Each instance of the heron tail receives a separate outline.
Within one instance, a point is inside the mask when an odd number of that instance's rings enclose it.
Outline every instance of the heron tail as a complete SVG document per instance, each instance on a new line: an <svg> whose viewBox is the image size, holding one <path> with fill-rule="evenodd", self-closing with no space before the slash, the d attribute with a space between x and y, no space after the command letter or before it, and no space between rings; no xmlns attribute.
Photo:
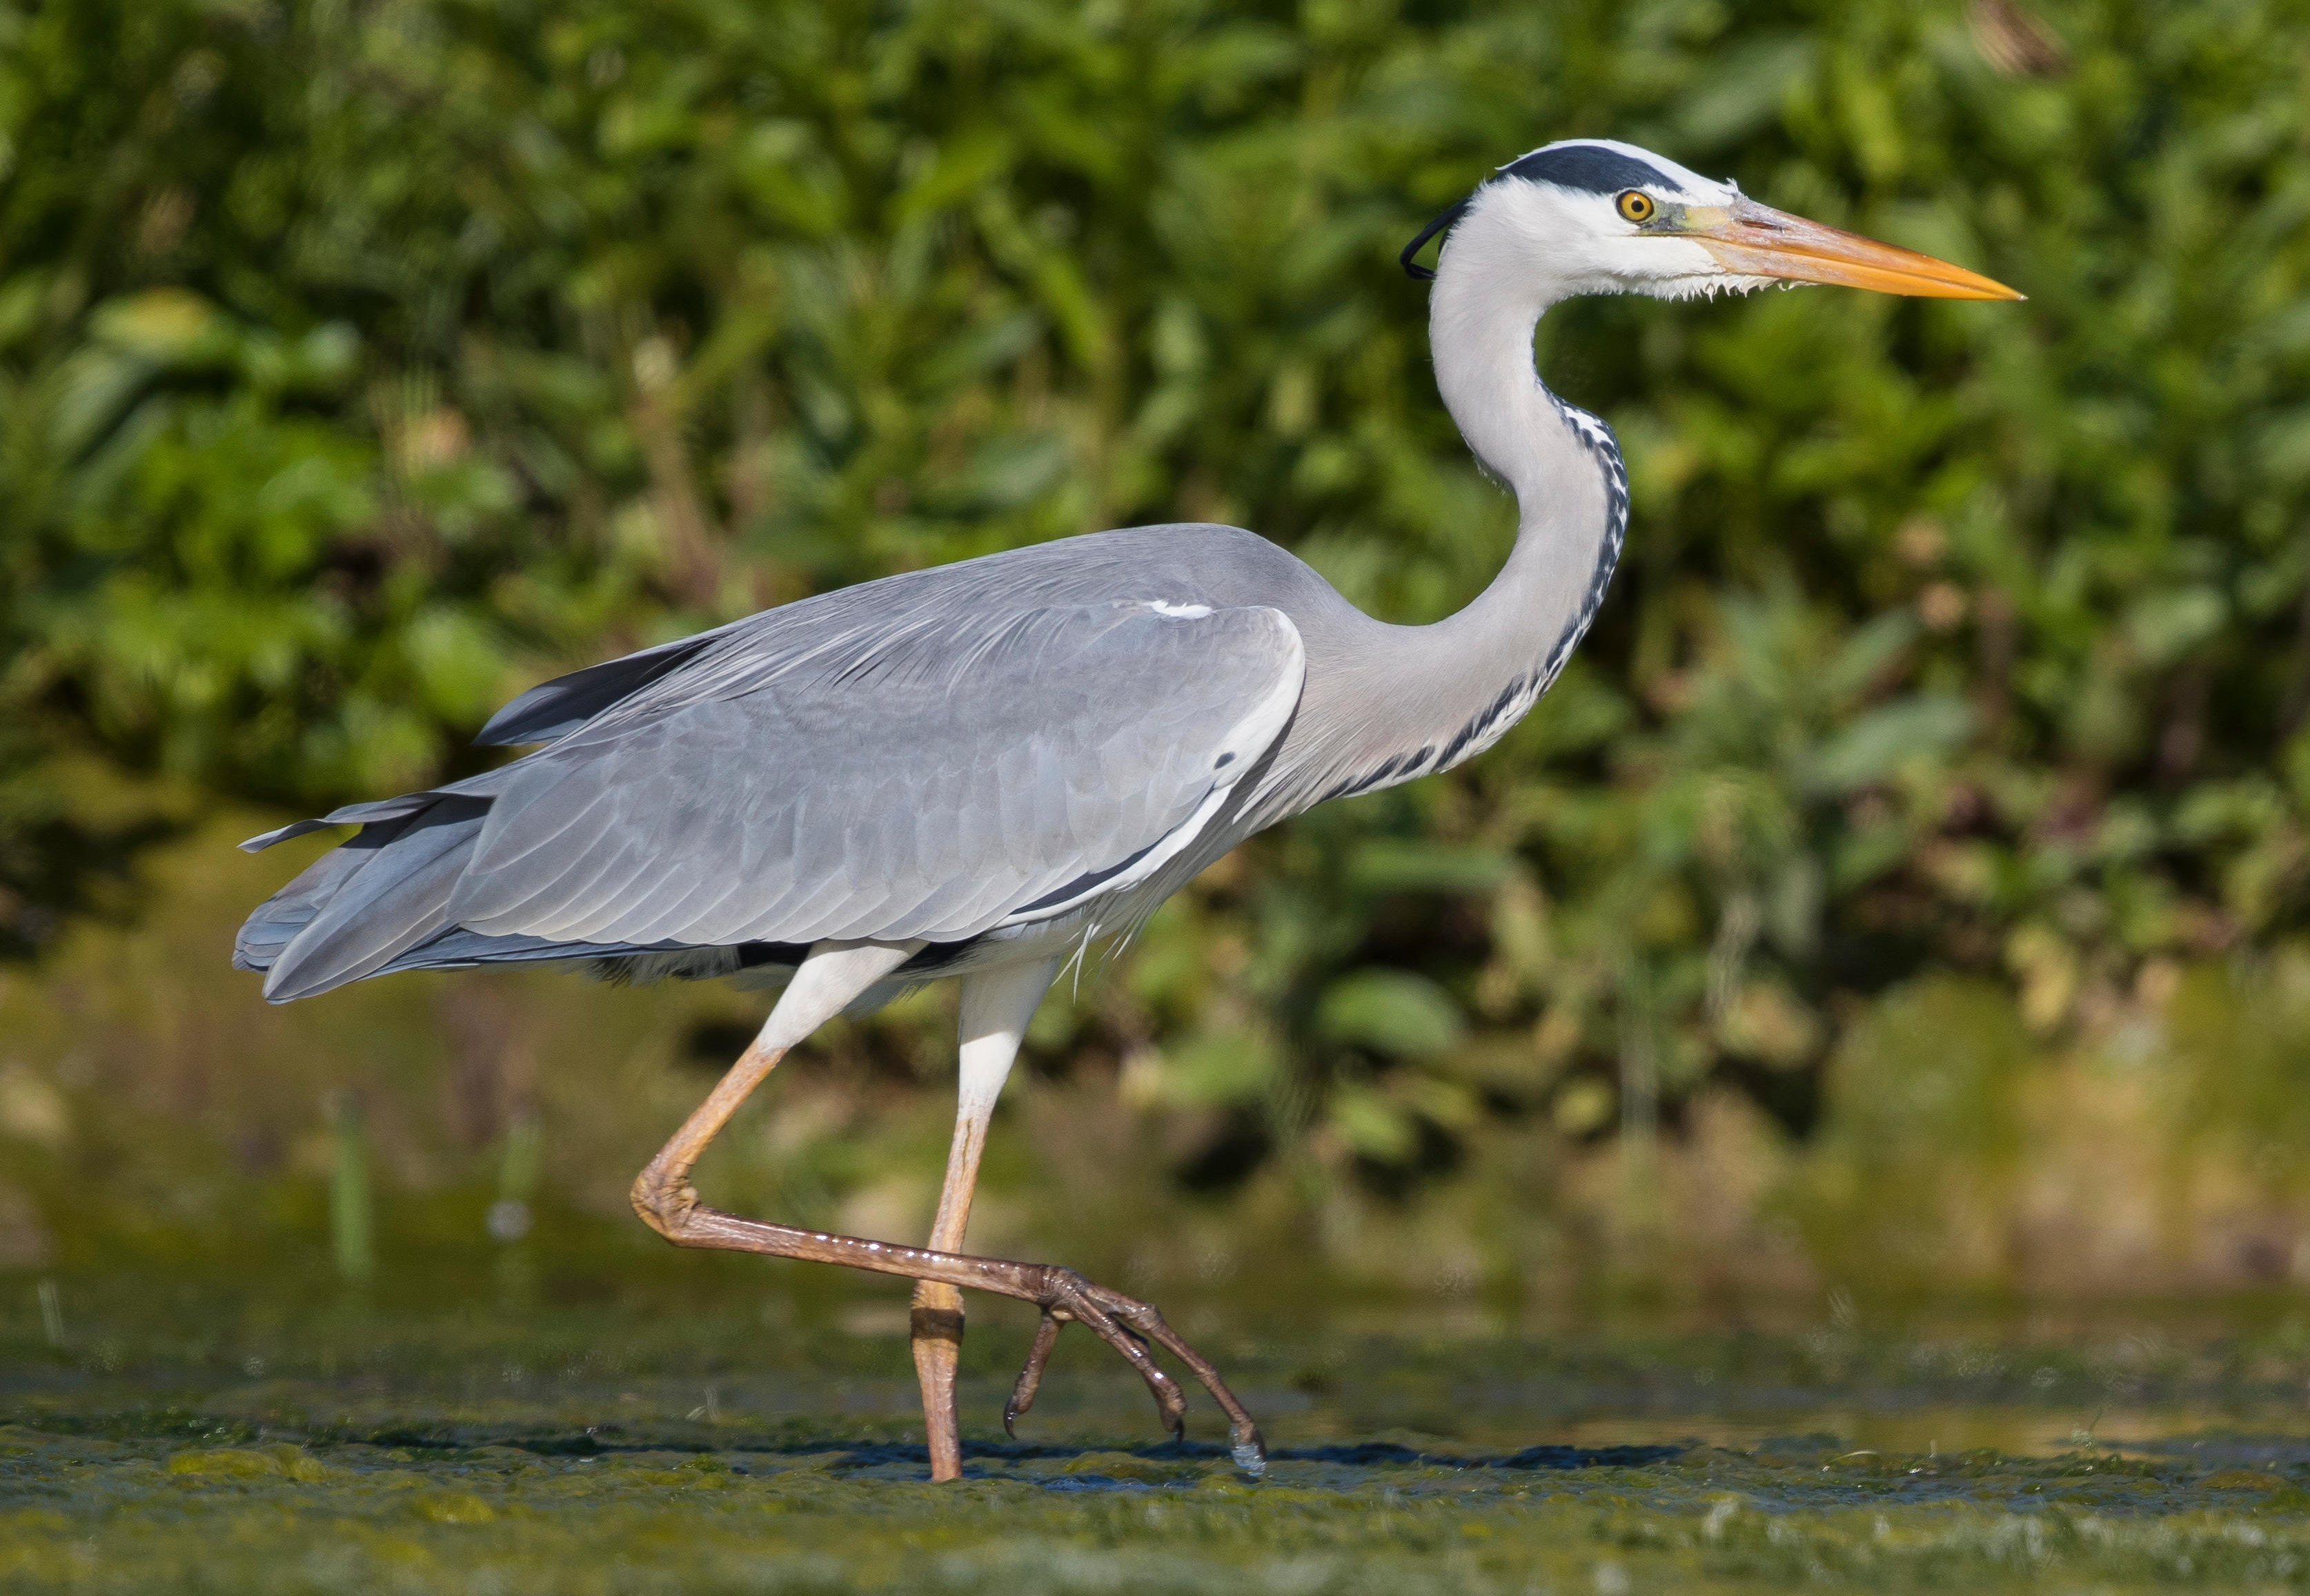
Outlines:
<svg viewBox="0 0 2310 1596"><path fill-rule="evenodd" d="M448 902L490 807L489 798L443 795L410 812L365 823L360 833L322 858L253 912L236 938L234 967L265 973L264 993L268 1002L282 1002L327 991L378 972L400 956L440 934L448 925Z"/></svg>

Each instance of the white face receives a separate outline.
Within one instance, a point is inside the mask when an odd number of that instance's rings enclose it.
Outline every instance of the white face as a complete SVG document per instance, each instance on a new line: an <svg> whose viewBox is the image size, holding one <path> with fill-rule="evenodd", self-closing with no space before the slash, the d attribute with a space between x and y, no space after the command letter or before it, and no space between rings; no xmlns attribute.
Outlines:
<svg viewBox="0 0 2310 1596"><path fill-rule="evenodd" d="M1762 288L1774 279L1733 272L1691 233L1720 226L1746 203L1736 185L1706 178L1653 152L1614 141L1581 139L1547 146L1506 167L1479 191L1472 204L1513 227L1526 254L1566 294L1637 293L1674 299ZM1519 170L1559 175L1566 182Z"/></svg>

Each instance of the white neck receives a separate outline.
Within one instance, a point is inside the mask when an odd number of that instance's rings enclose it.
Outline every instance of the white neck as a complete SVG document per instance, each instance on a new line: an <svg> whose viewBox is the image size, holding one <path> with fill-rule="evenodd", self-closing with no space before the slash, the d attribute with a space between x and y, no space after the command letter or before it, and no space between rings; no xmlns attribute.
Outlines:
<svg viewBox="0 0 2310 1596"><path fill-rule="evenodd" d="M1543 386L1533 364L1533 337L1541 315L1572 291L1576 273L1554 272L1557 240L1537 226L1533 211L1496 202L1497 190L1482 191L1449 237L1430 295L1430 340L1440 395L1466 441L1486 469L1514 490L1520 511L1516 542L1505 566L1477 600L1432 630L1454 655L1460 671L1480 680L1520 681L1539 669L1533 697L1558 668L1593 612L1617 556L1627 514L1627 482L1617 451L1602 422L1561 403Z"/></svg>
<svg viewBox="0 0 2310 1596"><path fill-rule="evenodd" d="M1524 531L1568 486L1566 477L1586 453L1560 406L1540 382L1533 359L1533 336L1541 316L1564 295L1545 272L1536 268L1534 245L1511 210L1480 197L1450 234L1431 291L1429 335L1439 392L1462 434L1484 467L1516 492Z"/></svg>
<svg viewBox="0 0 2310 1596"><path fill-rule="evenodd" d="M1409 780L1463 761L1490 744L1529 709L1577 639L1615 559L1626 507L1626 481L1601 424L1559 403L1538 380L1532 343L1540 315L1559 298L1526 224L1481 195L1450 235L1431 292L1430 335L1438 386L1449 412L1484 466L1515 490L1519 506L1519 533L1508 560L1481 595L1458 612L1428 627L1390 627L1363 620L1333 655L1325 639L1310 637L1310 707L1295 735L1302 750L1292 776L1302 802Z"/></svg>

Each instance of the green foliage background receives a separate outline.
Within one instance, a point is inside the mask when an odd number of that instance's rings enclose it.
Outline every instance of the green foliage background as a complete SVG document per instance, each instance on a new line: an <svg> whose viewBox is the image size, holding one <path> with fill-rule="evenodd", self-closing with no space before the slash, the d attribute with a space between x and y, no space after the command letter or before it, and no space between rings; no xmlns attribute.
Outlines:
<svg viewBox="0 0 2310 1596"><path fill-rule="evenodd" d="M1553 312L1539 337L1548 380L1617 427L1636 487L1629 550L1599 629L1549 700L1498 749L1454 776L1322 811L1251 846L1170 908L1044 1055L1116 1058L1132 1097L1216 1112L1181 1176L1218 1182L1300 1149L1394 1189L1447 1167L1484 1123L1539 1118L1574 1138L1649 1131L1708 1083L1735 1087L1803 1132L1835 1050L1889 991L1927 975L2001 983L2038 1039L2105 1030L2172 992L2183 965L2268 951L2303 930L2310 740L2310 14L2295 0L2010 4L1472 4L753 0L0 1L0 934L32 954L195 794L317 810L476 766L465 740L498 701L543 675L835 585L1088 529L1185 516L1238 522L1289 543L1366 607L1406 621L1447 613L1489 578L1514 528L1433 397L1421 292L1393 264L1403 239L1504 159L1567 134L1631 138L1789 209L1966 262L2025 291L2027 305L1947 305L1813 290L1712 306L1590 301Z"/></svg>

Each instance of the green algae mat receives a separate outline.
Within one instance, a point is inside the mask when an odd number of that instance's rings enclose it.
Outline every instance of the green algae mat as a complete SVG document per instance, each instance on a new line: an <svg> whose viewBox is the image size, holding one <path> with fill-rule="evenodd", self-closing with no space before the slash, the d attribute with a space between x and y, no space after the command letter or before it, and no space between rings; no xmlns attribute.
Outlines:
<svg viewBox="0 0 2310 1596"><path fill-rule="evenodd" d="M975 1318L965 1384L967 1479L934 1488L913 1432L904 1344L888 1314L818 1327L766 1326L758 1316L515 1314L256 1315L157 1299L64 1338L59 1314L0 1335L0 1591L241 1592L1188 1592L1626 1593L1815 1589L2000 1591L2289 1590L2310 1585L2310 1321L2269 1313L2254 1330L1864 1334L1852 1328L1680 1335L1419 1333L1416 1313L1395 1332L1206 1328L1268 1427L1272 1458L1257 1478L1232 1465L1208 1403L1194 1410L1185 1444L1159 1440L1130 1374L1075 1337L1016 1441L992 1423L1027 1321Z"/></svg>

